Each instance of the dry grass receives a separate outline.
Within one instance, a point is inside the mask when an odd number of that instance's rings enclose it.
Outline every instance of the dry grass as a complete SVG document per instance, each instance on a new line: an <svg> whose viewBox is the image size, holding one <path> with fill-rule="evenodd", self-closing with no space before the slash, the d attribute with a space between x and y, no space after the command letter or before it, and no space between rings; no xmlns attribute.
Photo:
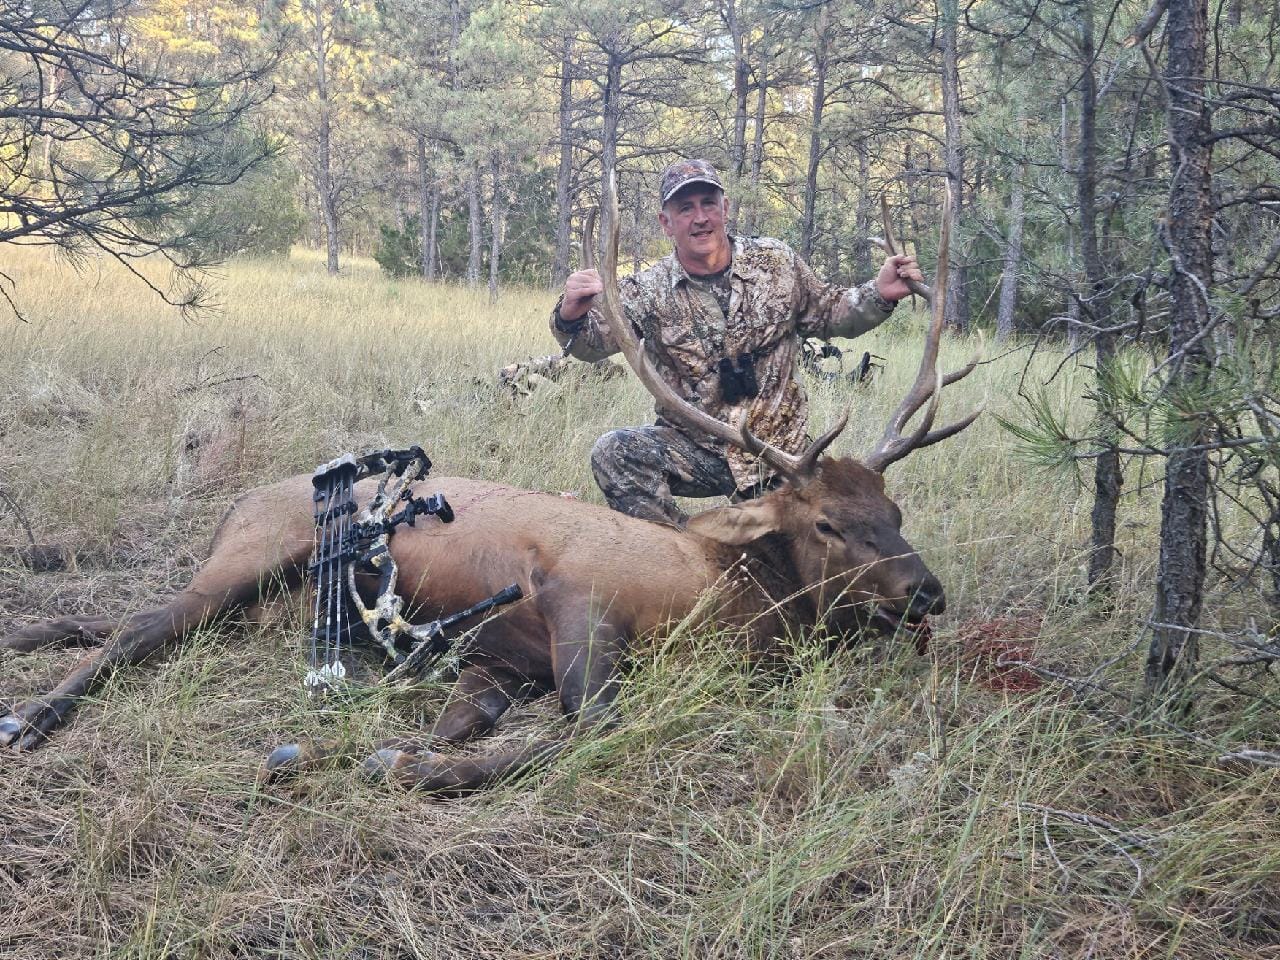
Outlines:
<svg viewBox="0 0 1280 960"><path fill-rule="evenodd" d="M307 703L298 684L301 629L286 609L262 625L225 624L202 631L163 662L118 676L39 753L0 757L6 793L0 817L0 956L455 958L1280 957L1279 839L1273 774L1216 767L1215 744L1272 739L1275 718L1226 698L1206 704L1200 743L1155 726L1113 724L1052 685L1023 696L992 691L957 648L965 624L1002 617L1044 621L1034 650L1044 664L1071 670L1126 649L1147 606L1157 505L1147 493L1125 504L1123 590L1109 611L1078 601L1090 498L1064 479L1029 473L990 417L963 437L894 467L889 485L908 517L907 532L948 587L952 609L936 623L931 656L873 646L826 661L806 649L795 680L775 687L741 674L709 637L677 637L635 667L623 699L624 724L532 778L465 801L445 802L361 783L348 773L319 774L290 789L257 790L252 774L271 745L333 729L368 740L422 724L441 699L369 696L327 714ZM184 324L113 271L75 273L28 252L6 263L32 322L8 322L0 363L0 485L22 505L39 540L64 545L75 561L65 572L32 573L15 559L26 536L9 513L0 514L0 602L10 623L63 613L125 613L184 583L232 494L349 450L421 442L443 472L597 496L585 463L591 441L609 426L646 421L650 405L633 381L559 391L513 407L491 387L503 362L548 351L545 292L511 293L491 308L478 293L382 280L366 263L333 281L310 259L227 268L220 314ZM867 448L913 372L917 332L905 318L867 342L890 366L873 389L815 385L816 422L856 404L843 450ZM0 659L0 692L11 701L48 687L78 656L74 650ZM986 366L948 402L953 411L986 397L994 411L1012 412L1023 353ZM515 739L556 721L551 704L515 711L498 736ZM1069 369L1060 380L1063 406L1074 404L1085 372ZM1109 669L1121 687L1138 679L1137 655ZM1211 608L1211 624L1237 616L1225 599Z"/></svg>

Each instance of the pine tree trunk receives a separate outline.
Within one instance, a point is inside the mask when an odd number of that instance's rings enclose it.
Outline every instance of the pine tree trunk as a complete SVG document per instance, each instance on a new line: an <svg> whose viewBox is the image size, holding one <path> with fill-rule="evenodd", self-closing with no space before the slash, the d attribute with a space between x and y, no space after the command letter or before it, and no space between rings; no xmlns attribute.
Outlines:
<svg viewBox="0 0 1280 960"><path fill-rule="evenodd" d="M1170 386L1194 391L1205 379L1212 363L1203 341L1192 343L1208 322L1208 308L1201 291L1212 289L1211 119L1205 97L1207 0L1184 0L1169 4L1167 30L1168 52L1164 80L1168 95L1168 127L1173 175L1166 217L1167 241L1171 252ZM1147 688L1151 693L1176 685L1193 674L1198 656L1197 638L1206 569L1209 468L1207 452L1185 449L1204 440L1203 431L1191 430L1181 448L1171 453L1166 464L1154 622L1146 669Z"/></svg>
<svg viewBox="0 0 1280 960"><path fill-rule="evenodd" d="M430 243L432 227L431 219L432 187L427 161L427 137L420 133L416 139L418 170L418 203L420 258L420 273L425 280L431 280L433 251Z"/></svg>
<svg viewBox="0 0 1280 960"><path fill-rule="evenodd" d="M339 273L339 229L334 185L332 180L331 109L327 79L327 53L322 4L316 3L314 7L313 55L315 67L316 94L320 112L317 134L316 153L318 197L325 228L326 256L326 269L331 276Z"/></svg>
<svg viewBox="0 0 1280 960"><path fill-rule="evenodd" d="M943 64L941 80L945 136L945 165L954 200L952 204L950 278L946 292L946 322L956 330L965 331L969 325L969 315L964 258L956 255L960 246L959 226L967 201L965 190L965 156L960 105L960 84L958 38L958 0L939 0Z"/></svg>
<svg viewBox="0 0 1280 960"><path fill-rule="evenodd" d="M602 176L601 197L605 196L610 186L605 179L609 171L616 171L618 138L618 132L621 110L622 60L611 44L606 72L606 80L602 108ZM605 243L612 232L612 214L605 203L602 210L600 230L600 237Z"/></svg>
<svg viewBox="0 0 1280 960"><path fill-rule="evenodd" d="M1080 247L1085 276L1088 321L1096 327L1110 325L1106 269L1102 260L1098 235L1097 186L1097 135L1094 18L1091 0L1078 0L1079 38L1078 55L1081 71L1078 87L1080 130L1076 175L1080 228ZM1099 377L1096 389L1102 451L1095 461L1094 501L1091 513L1091 543L1087 579L1091 589L1109 589L1115 555L1115 539L1118 505L1123 483L1113 406L1105 385L1105 372L1114 361L1116 346L1112 333L1095 334L1096 367Z"/></svg>
<svg viewBox="0 0 1280 960"><path fill-rule="evenodd" d="M800 245L802 258L809 261L812 257L816 232L816 208L818 185L818 175L821 158L822 119L825 103L825 85L828 66L827 43L828 8L825 4L820 10L817 21L813 61L814 74L813 79L809 151L804 193Z"/></svg>
<svg viewBox="0 0 1280 960"><path fill-rule="evenodd" d="M562 286L570 272L571 233L573 200L572 193L573 132L572 119L572 78L574 41L572 35L566 35L562 41L559 113L559 161L556 185L556 201L557 211L556 242L551 281L554 288Z"/></svg>
<svg viewBox="0 0 1280 960"><path fill-rule="evenodd" d="M1016 170L1011 190L1008 239L1005 252L999 302L997 311L996 342L1004 342L1014 333L1015 325L1018 277L1021 263L1025 210L1025 180L1027 173L1027 166L1024 160Z"/></svg>
<svg viewBox="0 0 1280 960"><path fill-rule="evenodd" d="M903 148L903 177L906 190L906 203L896 206L899 220L896 226L899 236L904 236L904 243L909 239L913 244L921 234L919 211L925 198L918 195L921 179L913 156L911 142L907 141Z"/></svg>
<svg viewBox="0 0 1280 960"><path fill-rule="evenodd" d="M760 186L764 156L764 140L767 103L769 56L769 24L770 18L766 17L763 24L761 41L759 45L761 59L758 68L758 81L756 107L753 123L753 140L750 177L751 187L751 204L743 229L744 233L753 234L758 231L761 221L761 212Z"/></svg>
<svg viewBox="0 0 1280 960"><path fill-rule="evenodd" d="M438 226L441 201L441 196L439 187L433 187L431 191L429 219L428 219L429 229L424 244L425 271L424 276L427 281L434 281L439 274Z"/></svg>
<svg viewBox="0 0 1280 960"><path fill-rule="evenodd" d="M468 226L469 232L469 255L467 268L466 281L469 286L476 286L479 281L482 259L482 250L481 241L483 228L482 224L480 171L476 170L467 180L467 193L469 216Z"/></svg>
<svg viewBox="0 0 1280 960"><path fill-rule="evenodd" d="M730 164L735 182L740 181L744 175L746 160L746 140L749 67L746 58L746 43L744 33L737 15L736 0L726 0L725 17L734 49L734 131L731 147Z"/></svg>
<svg viewBox="0 0 1280 960"><path fill-rule="evenodd" d="M1060 101L1059 145L1059 164L1064 175L1073 175L1070 159L1068 106L1066 98L1062 97ZM1077 349L1080 335L1078 298L1074 295L1075 279L1066 300L1067 334L1069 350L1073 352ZM1066 216L1063 224L1065 257L1069 273L1074 279L1076 267L1076 226L1072 217Z"/></svg>
<svg viewBox="0 0 1280 960"><path fill-rule="evenodd" d="M871 225L872 201L870 179L870 155L868 142L864 139L858 141L855 147L858 160L858 197L855 212L855 230L857 238L854 271L859 282L868 279L873 275L874 266L872 262L870 237L872 232Z"/></svg>
<svg viewBox="0 0 1280 960"><path fill-rule="evenodd" d="M492 163L493 189L491 212L490 247L488 291L490 303L495 303L498 297L500 262L505 224L505 200L503 195L501 162L499 156L495 154Z"/></svg>

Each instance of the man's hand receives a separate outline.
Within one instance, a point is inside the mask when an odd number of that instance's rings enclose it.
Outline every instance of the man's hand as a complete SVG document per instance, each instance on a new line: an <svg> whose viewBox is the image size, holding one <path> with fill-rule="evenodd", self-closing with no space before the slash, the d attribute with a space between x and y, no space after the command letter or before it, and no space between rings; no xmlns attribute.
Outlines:
<svg viewBox="0 0 1280 960"><path fill-rule="evenodd" d="M603 283L596 269L588 269L574 272L568 276L565 284L564 295L559 311L561 320L567 323L576 322L588 313L595 296L603 292Z"/></svg>
<svg viewBox="0 0 1280 960"><path fill-rule="evenodd" d="M910 295L911 291L907 284L908 279L923 283L924 278L913 255L896 255L887 257L876 279L876 290L886 301L896 302Z"/></svg>

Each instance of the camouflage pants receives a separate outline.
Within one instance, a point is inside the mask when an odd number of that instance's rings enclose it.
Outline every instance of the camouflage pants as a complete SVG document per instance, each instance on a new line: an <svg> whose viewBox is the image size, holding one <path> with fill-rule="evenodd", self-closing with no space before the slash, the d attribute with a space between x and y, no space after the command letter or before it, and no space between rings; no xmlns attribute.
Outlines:
<svg viewBox="0 0 1280 960"><path fill-rule="evenodd" d="M638 518L681 525L689 518L675 503L674 496L696 497L729 496L739 500L756 495L757 490L736 492L734 479L723 454L698 445L677 429L662 425L616 429L599 438L592 450L591 465L596 480L612 509Z"/></svg>

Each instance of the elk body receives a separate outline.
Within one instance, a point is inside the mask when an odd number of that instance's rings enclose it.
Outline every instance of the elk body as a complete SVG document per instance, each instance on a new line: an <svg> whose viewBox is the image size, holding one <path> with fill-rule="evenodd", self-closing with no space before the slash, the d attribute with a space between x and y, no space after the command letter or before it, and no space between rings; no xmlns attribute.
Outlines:
<svg viewBox="0 0 1280 960"><path fill-rule="evenodd" d="M514 582L526 597L479 626L448 702L430 731L430 742L459 743L487 733L511 704L555 690L576 732L609 722L627 651L665 625L691 617L732 629L754 660L777 658L786 632L821 625L842 634L874 621L891 629L944 609L943 587L901 535L902 514L886 494L880 470L913 449L957 432L977 415L940 430L931 429L941 382L935 370L942 297L935 294L935 315L918 379L876 450L866 461L821 456L845 423L844 419L800 456L786 454L685 404L653 371L638 340L617 318L616 236L605 265L605 317L619 333L625 357L668 415L725 442L741 444L766 460L786 479L780 488L756 500L703 511L681 529L629 517L592 504L465 478L432 478L413 493L443 492L456 513L455 521L400 528L390 543L409 617L420 622L473 604ZM56 643L102 640L50 693L19 704L0 718L0 745L26 750L41 743L85 694L119 667L139 662L226 611L256 603L273 582L299 586L314 543L310 475L300 475L247 492L234 503L215 536L210 555L187 588L162 607L115 620L67 618L34 624L0 639L0 646L24 652ZM415 743L384 743L364 764L367 771L435 791L463 793L558 752L569 734L512 751L454 759ZM268 780L330 759L332 746L300 743L275 750L263 769ZM922 425L905 437L902 426L928 401ZM373 494L373 480L355 488L361 505ZM934 290L943 290L946 256L941 257Z"/></svg>

